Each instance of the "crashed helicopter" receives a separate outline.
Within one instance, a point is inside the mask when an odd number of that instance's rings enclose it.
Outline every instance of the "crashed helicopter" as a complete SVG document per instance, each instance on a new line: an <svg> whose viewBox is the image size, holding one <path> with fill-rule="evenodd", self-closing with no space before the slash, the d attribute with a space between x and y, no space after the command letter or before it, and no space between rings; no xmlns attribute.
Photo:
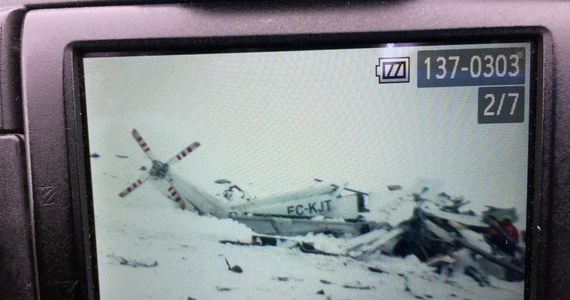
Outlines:
<svg viewBox="0 0 570 300"><path fill-rule="evenodd" d="M364 209L364 201L365 193L335 185L322 184L321 186L304 189L270 197L237 204L226 201L214 196L182 178L170 169L171 167L184 158L200 146L200 142L194 142L165 163L157 160L153 152L137 130L133 129L132 135L138 144L152 162L151 170L144 174L125 189L119 193L119 197L124 197L150 179L156 183L163 194L172 199L183 209L194 210L202 214L209 214L219 218L231 218L243 223L257 232L262 234L291 235L298 235L310 232L347 232L355 234L362 234L364 224L356 222L347 222L329 219L313 220L312 217L321 216L329 218L356 220ZM224 183L227 181L218 181Z"/></svg>
<svg viewBox="0 0 570 300"><path fill-rule="evenodd" d="M405 194L398 185L388 186L392 199L371 212L368 207L370 194L339 185L328 184L316 178L317 186L260 199L249 199L243 190L224 179L215 182L227 186L222 199L207 192L173 172L171 167L197 149L201 143L194 142L166 162L159 161L138 131L133 128L132 136L152 163L152 168L119 193L119 197L125 197L150 179L164 195L173 200L182 208L221 218L229 218L249 226L255 233L250 244L260 245L286 243L298 246L304 252L346 256L359 259L380 251L388 254L404 256L412 254L424 261L437 265L454 263L455 259L450 259L448 254L461 248L466 248L486 262L499 268L498 277L524 279L524 247L518 247L516 255L502 253L488 241L486 233L496 226L488 221L488 217L510 214L511 218L516 218L515 210L490 207L483 217L470 213L460 212L460 208L469 202L461 198L453 198L443 193L438 194L434 199L428 199L425 192L430 188L424 187L417 193ZM335 247L313 243L302 237L310 233L329 233L346 237ZM237 190L246 201L229 201ZM510 238L498 230L506 239Z"/></svg>

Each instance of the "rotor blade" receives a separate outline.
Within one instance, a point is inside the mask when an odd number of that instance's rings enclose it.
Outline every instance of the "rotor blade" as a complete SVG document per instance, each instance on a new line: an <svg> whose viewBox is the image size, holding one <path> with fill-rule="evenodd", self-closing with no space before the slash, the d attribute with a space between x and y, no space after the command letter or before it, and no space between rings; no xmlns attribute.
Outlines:
<svg viewBox="0 0 570 300"><path fill-rule="evenodd" d="M144 152L151 161L155 161L157 159L156 158L150 148L146 142L138 132L136 129L133 129L132 131L132 135L133 137Z"/></svg>
<svg viewBox="0 0 570 300"><path fill-rule="evenodd" d="M190 153L200 146L200 144L199 142L195 142L183 150L175 156L170 159L167 163L168 165L172 165L179 161L185 157Z"/></svg>
<svg viewBox="0 0 570 300"><path fill-rule="evenodd" d="M141 185L150 177L150 174L149 173L145 173L125 189L118 194L120 197L124 197Z"/></svg>
<svg viewBox="0 0 570 300"><path fill-rule="evenodd" d="M345 188L348 184L348 182L346 182L342 185L332 185L336 187L336 191L335 189L334 194L336 198L340 198L341 197L341 193L345 190Z"/></svg>
<svg viewBox="0 0 570 300"><path fill-rule="evenodd" d="M176 203L178 203L181 209L184 210L186 209L186 205L185 203L179 195L172 185L170 185L168 189L168 191Z"/></svg>

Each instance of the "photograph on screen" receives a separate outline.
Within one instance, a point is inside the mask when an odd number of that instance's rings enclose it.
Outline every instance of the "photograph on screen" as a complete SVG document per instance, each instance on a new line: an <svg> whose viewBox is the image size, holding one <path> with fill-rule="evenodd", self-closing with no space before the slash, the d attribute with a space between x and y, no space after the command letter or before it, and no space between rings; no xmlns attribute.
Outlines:
<svg viewBox="0 0 570 300"><path fill-rule="evenodd" d="M104 299L519 299L525 295L525 241L529 172L529 142L531 107L531 42L441 45L413 44L387 44L339 49L262 49L227 52L139 55L92 54L83 58L86 126L97 260L99 295Z"/></svg>

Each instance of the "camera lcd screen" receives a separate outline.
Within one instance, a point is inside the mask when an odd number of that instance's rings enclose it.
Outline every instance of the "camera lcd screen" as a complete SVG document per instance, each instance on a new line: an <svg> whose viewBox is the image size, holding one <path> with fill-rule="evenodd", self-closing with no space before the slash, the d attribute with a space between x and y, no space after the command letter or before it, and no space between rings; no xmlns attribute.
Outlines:
<svg viewBox="0 0 570 300"><path fill-rule="evenodd" d="M253 50L181 54L135 55L91 54L83 58L86 124L94 224L99 292L103 299L324 299L453 299L522 299L525 293L525 240L529 178L533 98L530 42L433 45L423 44L388 44L339 49Z"/></svg>

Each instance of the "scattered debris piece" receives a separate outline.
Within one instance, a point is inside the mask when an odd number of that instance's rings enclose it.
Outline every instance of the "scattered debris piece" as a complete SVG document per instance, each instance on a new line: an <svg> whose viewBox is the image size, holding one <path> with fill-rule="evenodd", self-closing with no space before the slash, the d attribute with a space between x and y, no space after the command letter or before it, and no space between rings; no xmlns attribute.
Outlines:
<svg viewBox="0 0 570 300"><path fill-rule="evenodd" d="M324 290L320 289L322 290L319 290L316 294L324 295L324 293L325 295Z"/></svg>
<svg viewBox="0 0 570 300"><path fill-rule="evenodd" d="M387 187L389 191L393 191L400 190L403 188L399 185L388 185Z"/></svg>
<svg viewBox="0 0 570 300"><path fill-rule="evenodd" d="M228 291L234 290L232 289L234 288L222 287L216 286L216 290L219 291L223 292Z"/></svg>
<svg viewBox="0 0 570 300"><path fill-rule="evenodd" d="M321 283L329 285L332 284L330 281L321 279L320 281Z"/></svg>
<svg viewBox="0 0 570 300"><path fill-rule="evenodd" d="M231 266L228 261L226 257L225 261L228 267L228 271L229 270L236 273L241 273L243 272L242 268L238 265Z"/></svg>
<svg viewBox="0 0 570 300"><path fill-rule="evenodd" d="M217 184L231 184L231 181L226 179L219 179L215 181L213 181Z"/></svg>
<svg viewBox="0 0 570 300"><path fill-rule="evenodd" d="M129 158L129 156L123 155L115 155L115 157L124 159Z"/></svg>
<svg viewBox="0 0 570 300"><path fill-rule="evenodd" d="M274 277L271 279L283 282L293 281L297 282L301 282L305 280L304 279L292 277L281 276L275 277Z"/></svg>
<svg viewBox="0 0 570 300"><path fill-rule="evenodd" d="M187 299L188 300L197 300L197 299L189 296Z"/></svg>
<svg viewBox="0 0 570 300"><path fill-rule="evenodd" d="M378 268L374 267L368 267L368 270L372 272L379 273L388 273Z"/></svg>
<svg viewBox="0 0 570 300"><path fill-rule="evenodd" d="M155 260L152 262L147 262L140 260L131 259L127 259L123 257L111 254L106 256L108 257L122 265L130 266L135 268L138 267L145 267L147 268L154 267L158 266L158 262Z"/></svg>
<svg viewBox="0 0 570 300"><path fill-rule="evenodd" d="M512 222L516 222L518 219L518 213L517 215L516 210L514 207L508 208L503 208L495 207L490 205L486 205L487 210L483 212L482 213L482 219L486 219L490 217L492 217L496 219L496 220L500 220L504 218L505 217L509 217Z"/></svg>
<svg viewBox="0 0 570 300"><path fill-rule="evenodd" d="M219 242L223 244L239 245L242 246L256 246L260 244L252 243L242 242L238 240L237 241L229 240L220 240Z"/></svg>
<svg viewBox="0 0 570 300"><path fill-rule="evenodd" d="M252 240L256 241L256 244L258 244L262 246L277 246L278 242L279 242L279 238L275 237L265 236L261 236L253 235L252 238Z"/></svg>
<svg viewBox="0 0 570 300"><path fill-rule="evenodd" d="M346 284L342 286L342 287L350 289L369 290L372 288L369 286L362 286L346 285Z"/></svg>
<svg viewBox="0 0 570 300"><path fill-rule="evenodd" d="M92 158L99 158L100 156L98 153L94 152L95 153L91 153L90 156Z"/></svg>
<svg viewBox="0 0 570 300"><path fill-rule="evenodd" d="M301 252L306 253L318 254L332 256L340 256L337 254L331 253L320 250L315 248L313 244L304 242L300 242L299 245Z"/></svg>
<svg viewBox="0 0 570 300"><path fill-rule="evenodd" d="M145 166L141 166L140 170L142 171L146 171L147 169L147 167Z"/></svg>
<svg viewBox="0 0 570 300"><path fill-rule="evenodd" d="M490 286L490 283L488 277L484 274L483 274L473 267L469 266L470 267L465 268L464 274L472 278L476 281L478 282L481 287Z"/></svg>
<svg viewBox="0 0 570 300"><path fill-rule="evenodd" d="M453 266L457 261L457 259L451 255L445 254L446 255L442 255L434 257L430 259L426 262L427 265L436 269L436 273L440 274L445 275L448 277L452 276L454 270Z"/></svg>

